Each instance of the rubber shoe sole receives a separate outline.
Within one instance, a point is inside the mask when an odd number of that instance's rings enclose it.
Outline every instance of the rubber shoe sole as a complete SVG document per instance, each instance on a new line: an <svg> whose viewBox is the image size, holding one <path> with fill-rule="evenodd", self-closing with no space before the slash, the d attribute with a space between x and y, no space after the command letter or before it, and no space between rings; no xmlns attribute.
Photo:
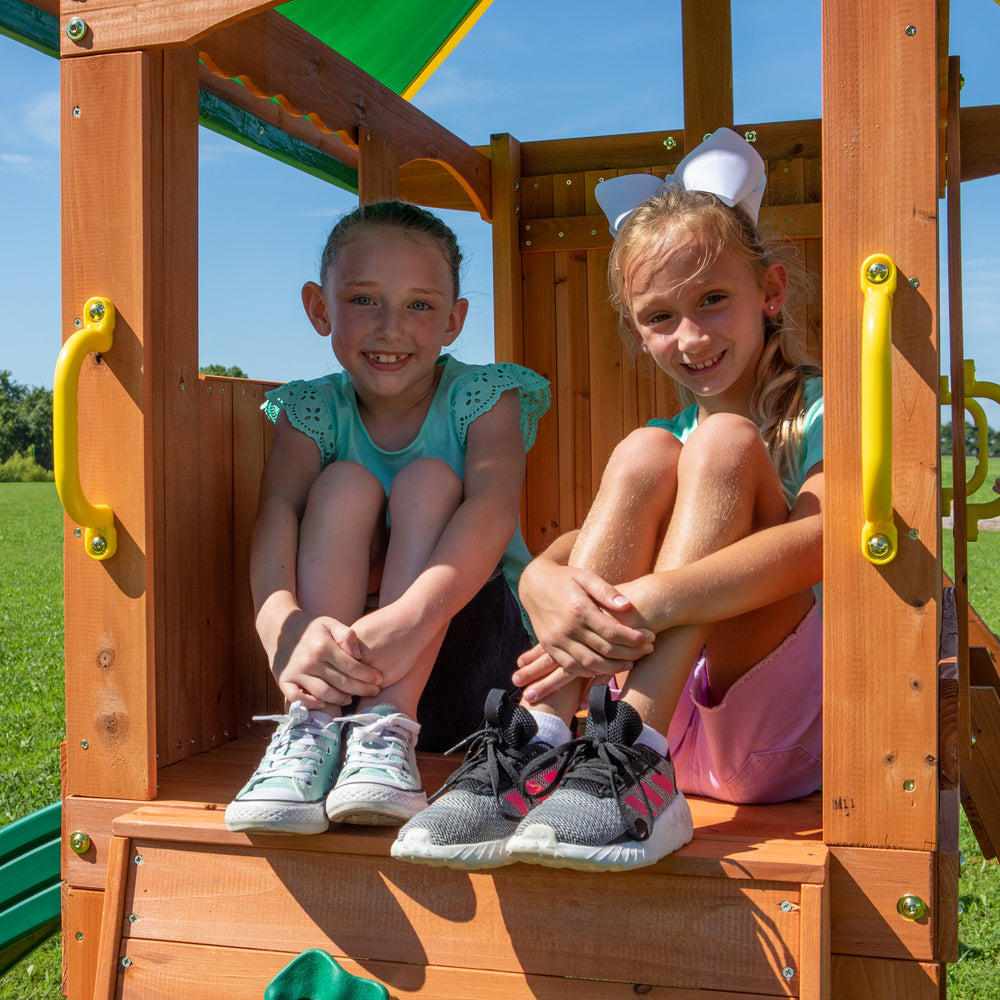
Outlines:
<svg viewBox="0 0 1000 1000"><path fill-rule="evenodd" d="M515 859L509 856L507 849L508 838L467 844L433 844L429 829L413 829L397 838L391 847L391 856L399 860L422 863L433 866L446 867L468 870L499 867L513 863Z"/></svg>
<svg viewBox="0 0 1000 1000"><path fill-rule="evenodd" d="M225 822L227 829L233 832L283 833L288 834L318 834L326 831L329 825L324 803L300 803L264 800L231 801L225 810Z"/></svg>
<svg viewBox="0 0 1000 1000"><path fill-rule="evenodd" d="M408 791L374 783L358 783L336 786L327 798L325 812L331 822L378 826L400 826L427 806L426 793L422 790Z"/></svg>
<svg viewBox="0 0 1000 1000"><path fill-rule="evenodd" d="M693 824L688 804L679 791L675 799L658 818L648 838L643 841L631 841L601 846L578 845L559 841L555 830L547 824L526 822L509 840L507 848L511 861L590 871L629 870L653 864L688 843L693 838Z"/></svg>

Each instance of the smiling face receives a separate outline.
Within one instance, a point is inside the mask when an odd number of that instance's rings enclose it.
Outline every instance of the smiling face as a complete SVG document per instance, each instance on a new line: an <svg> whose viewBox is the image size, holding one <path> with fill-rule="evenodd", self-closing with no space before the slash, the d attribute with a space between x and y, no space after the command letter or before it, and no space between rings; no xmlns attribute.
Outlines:
<svg viewBox="0 0 1000 1000"><path fill-rule="evenodd" d="M744 260L726 246L707 260L703 246L691 233L682 233L659 244L634 262L625 279L625 291L637 338L662 370L690 390L697 399L701 413L725 411L749 415L750 400L764 343L764 317L780 310L787 290L787 276L781 263L768 266L759 279Z"/></svg>
<svg viewBox="0 0 1000 1000"><path fill-rule="evenodd" d="M367 226L350 235L326 273L322 287L311 281L303 289L303 303L316 331L325 336L332 334L332 346L339 362L351 377L360 403L370 409L388 404L416 405L433 393L437 381L436 363L443 349L452 343L461 331L468 305L465 299L455 300L452 274L442 251L431 239L393 226Z"/></svg>

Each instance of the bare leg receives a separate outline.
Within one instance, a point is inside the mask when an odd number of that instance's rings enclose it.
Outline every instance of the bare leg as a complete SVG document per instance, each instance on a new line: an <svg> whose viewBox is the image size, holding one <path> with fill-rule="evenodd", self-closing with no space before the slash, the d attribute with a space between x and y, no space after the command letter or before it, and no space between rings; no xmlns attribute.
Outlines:
<svg viewBox="0 0 1000 1000"><path fill-rule="evenodd" d="M327 616L351 625L363 614L368 590L372 553L384 545L385 523L385 493L378 479L358 463L342 461L332 463L317 478L310 491L300 528L297 574L297 592L300 605L309 614ZM340 705L327 704L324 710L335 716L340 714Z"/></svg>
<svg viewBox="0 0 1000 1000"><path fill-rule="evenodd" d="M704 421L685 443L679 463L676 501L656 563L656 570L669 570L692 562L753 532L783 522L789 512L776 474L755 425L736 415L717 414ZM806 591L729 621L670 629L657 637L653 653L638 662L628 676L623 697L634 706L647 724L665 734L691 668L703 648L708 646L712 664L709 683L713 701L718 702L733 683L786 637L806 614L812 602L811 591Z"/></svg>
<svg viewBox="0 0 1000 1000"><path fill-rule="evenodd" d="M426 567L440 537L462 500L462 483L448 465L441 460L427 458L414 461L399 473L393 483L389 500L390 534L380 590L380 604L385 606L399 598ZM402 679L387 687L376 697L360 699L359 708L388 702L412 718L416 718L417 706L447 631L446 626L420 654L412 669Z"/></svg>
<svg viewBox="0 0 1000 1000"><path fill-rule="evenodd" d="M677 490L677 466L682 450L680 442L668 430L646 427L634 431L615 448L602 475L600 488L575 542L569 561L571 565L590 569L609 582L618 584L652 571L673 509ZM558 715L568 722L579 706L586 682L582 680L567 686L531 708Z"/></svg>

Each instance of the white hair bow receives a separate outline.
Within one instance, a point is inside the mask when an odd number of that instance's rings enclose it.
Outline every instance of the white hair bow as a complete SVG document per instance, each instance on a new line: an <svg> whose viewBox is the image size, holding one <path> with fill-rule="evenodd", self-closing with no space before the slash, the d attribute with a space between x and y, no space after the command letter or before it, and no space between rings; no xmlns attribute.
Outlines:
<svg viewBox="0 0 1000 1000"><path fill-rule="evenodd" d="M756 223L766 183L765 162L749 142L730 129L721 127L678 162L675 172L662 181L652 174L626 174L600 182L595 189L595 195L610 224L610 231L615 237L624 221L640 204L667 187L678 184L689 190L705 191L717 195L727 206L741 206Z"/></svg>

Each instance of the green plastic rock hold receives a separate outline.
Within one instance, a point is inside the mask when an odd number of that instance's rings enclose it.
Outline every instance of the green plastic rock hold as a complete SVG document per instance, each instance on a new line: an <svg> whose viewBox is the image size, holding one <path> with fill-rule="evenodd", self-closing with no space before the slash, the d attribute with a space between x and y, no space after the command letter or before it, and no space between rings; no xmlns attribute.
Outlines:
<svg viewBox="0 0 1000 1000"><path fill-rule="evenodd" d="M310 949L297 956L271 981L266 990L264 1000L388 1000L389 994L382 984L347 973L328 953L319 949Z"/></svg>

